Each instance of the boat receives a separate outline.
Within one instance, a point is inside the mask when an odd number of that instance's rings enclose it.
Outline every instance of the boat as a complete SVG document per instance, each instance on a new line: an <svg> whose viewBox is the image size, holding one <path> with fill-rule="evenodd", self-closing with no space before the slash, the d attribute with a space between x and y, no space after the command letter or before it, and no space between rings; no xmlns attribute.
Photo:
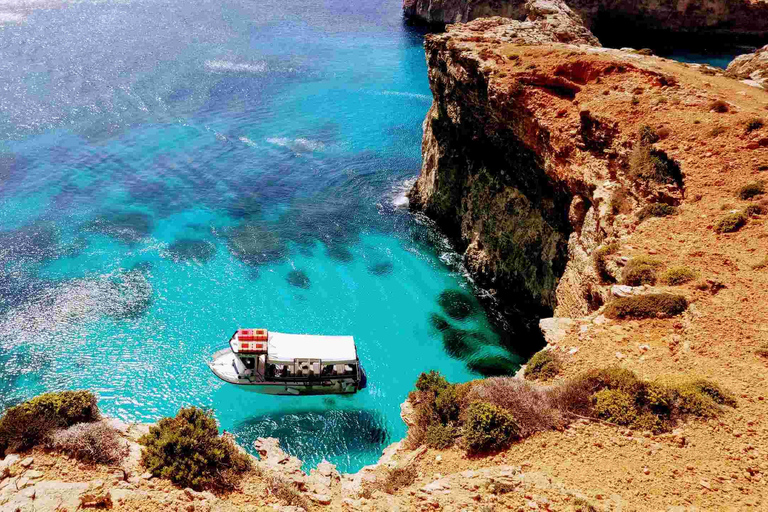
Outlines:
<svg viewBox="0 0 768 512"><path fill-rule="evenodd" d="M237 329L231 337L228 346L214 353L208 366L217 377L225 382L239 386L249 391L273 395L302 395L353 394L367 386L367 378L358 358L353 336L328 336L272 332L265 329Z"/></svg>

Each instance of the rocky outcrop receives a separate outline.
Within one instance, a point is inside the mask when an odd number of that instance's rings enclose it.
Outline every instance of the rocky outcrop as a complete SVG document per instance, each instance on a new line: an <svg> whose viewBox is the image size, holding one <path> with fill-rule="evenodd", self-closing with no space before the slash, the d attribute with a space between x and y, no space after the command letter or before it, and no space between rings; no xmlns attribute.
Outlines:
<svg viewBox="0 0 768 512"><path fill-rule="evenodd" d="M768 89L768 44L752 53L739 56L730 63L727 69L727 74L732 77L742 80L751 85L765 89Z"/></svg>
<svg viewBox="0 0 768 512"><path fill-rule="evenodd" d="M413 207L424 211L452 236L479 284L492 292L514 314L521 311L536 319L556 314L576 318L595 310L611 293L596 273L591 254L604 241L633 229L629 212L649 202L678 203L682 196L682 183L654 183L629 177L629 155L637 143L637 125L631 122L621 126L603 110L611 85L624 92L611 96L617 108L626 108L636 91L675 90L674 78L633 65L641 56L598 47L594 38L561 3L560 9L548 9L546 17L534 15L524 22L496 17L448 27L447 33L427 36L425 46L434 101L424 123L422 171L409 196ZM613 211L610 199L620 192L625 213ZM555 5L549 2L529 2L531 13L543 12L536 6ZM669 161L662 151L653 150L664 161Z"/></svg>
<svg viewBox="0 0 768 512"><path fill-rule="evenodd" d="M642 43L642 38L651 33L662 33L668 36L689 37L696 35L708 37L717 36L732 40L737 37L764 38L768 32L768 4L759 0L567 0L568 5L582 17L586 25L604 41L617 42L616 47ZM482 17L499 16L523 20L526 15L524 0L403 0L404 14L409 18L435 24L466 22ZM652 46L659 41L647 40L642 46Z"/></svg>

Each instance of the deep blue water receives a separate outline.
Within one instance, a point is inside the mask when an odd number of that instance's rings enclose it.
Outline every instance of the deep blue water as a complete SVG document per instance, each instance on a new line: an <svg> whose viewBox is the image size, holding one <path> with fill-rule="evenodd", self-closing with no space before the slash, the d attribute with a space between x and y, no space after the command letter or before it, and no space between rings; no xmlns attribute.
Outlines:
<svg viewBox="0 0 768 512"><path fill-rule="evenodd" d="M236 433L246 447L258 436L277 435L287 450L313 464L325 457L348 471L375 461L383 447L405 435L398 408L420 372L436 367L454 381L476 378L478 366L515 370L521 360L501 344L445 240L403 206L403 193L420 168L421 123L431 101L422 46L423 33L402 23L400 0L316 1L128 0L72 3L40 2L15 10L12 3L0 3L0 370L0 408L46 390L87 388L99 393L101 410L129 421L153 421L190 404L212 408L224 429ZM219 383L203 363L239 327L261 327L288 332L354 335L369 378L368 388L352 397L265 397Z"/></svg>

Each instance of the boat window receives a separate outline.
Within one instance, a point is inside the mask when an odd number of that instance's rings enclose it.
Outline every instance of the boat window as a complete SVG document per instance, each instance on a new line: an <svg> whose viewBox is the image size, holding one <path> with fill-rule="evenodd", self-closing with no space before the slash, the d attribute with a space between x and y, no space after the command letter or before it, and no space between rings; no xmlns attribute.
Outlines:
<svg viewBox="0 0 768 512"><path fill-rule="evenodd" d="M256 359L251 357L242 357L241 360L244 364L245 368L251 370L255 368L256 363Z"/></svg>

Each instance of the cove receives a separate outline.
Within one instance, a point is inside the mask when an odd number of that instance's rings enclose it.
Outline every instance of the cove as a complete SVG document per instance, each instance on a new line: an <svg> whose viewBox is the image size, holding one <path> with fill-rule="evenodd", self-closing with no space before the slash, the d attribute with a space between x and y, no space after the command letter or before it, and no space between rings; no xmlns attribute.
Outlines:
<svg viewBox="0 0 768 512"><path fill-rule="evenodd" d="M154 421L190 404L213 409L221 425L247 447L259 436L277 436L286 450L312 466L324 458L351 472L377 460L383 448L406 434L398 409L420 372L436 368L454 382L517 370L521 361L507 332L503 343L445 239L426 222L407 212L403 195L420 168L421 123L431 101L422 46L423 32L402 23L400 2L310 2L282 1L209 3L193 2L90 2L24 11L23 21L0 25L4 86L0 101L0 409L48 390L89 389L99 394L102 411L128 421ZM267 397L220 383L203 364L239 326L302 333L354 335L369 379L368 388L352 397Z"/></svg>

